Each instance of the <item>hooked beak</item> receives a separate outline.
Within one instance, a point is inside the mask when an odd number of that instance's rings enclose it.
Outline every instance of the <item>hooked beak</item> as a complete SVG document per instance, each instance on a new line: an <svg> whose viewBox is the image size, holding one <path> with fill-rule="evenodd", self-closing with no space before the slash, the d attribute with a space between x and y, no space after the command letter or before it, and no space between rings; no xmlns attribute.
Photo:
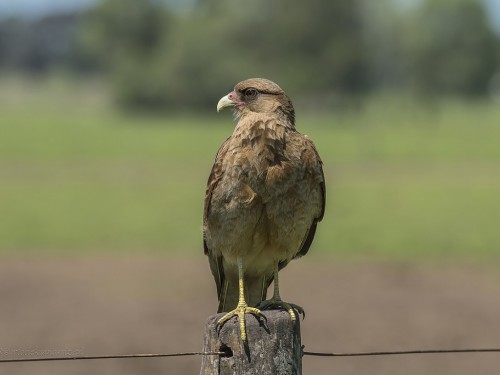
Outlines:
<svg viewBox="0 0 500 375"><path fill-rule="evenodd" d="M218 112L224 108L228 107L232 107L236 105L236 102L233 100L229 98L229 96L230 94L227 95L221 98L217 104L217 112Z"/></svg>
<svg viewBox="0 0 500 375"><path fill-rule="evenodd" d="M238 99L238 95L233 91L221 98L217 104L217 112L218 112L224 108L228 107L232 107L244 105L244 102L242 102Z"/></svg>

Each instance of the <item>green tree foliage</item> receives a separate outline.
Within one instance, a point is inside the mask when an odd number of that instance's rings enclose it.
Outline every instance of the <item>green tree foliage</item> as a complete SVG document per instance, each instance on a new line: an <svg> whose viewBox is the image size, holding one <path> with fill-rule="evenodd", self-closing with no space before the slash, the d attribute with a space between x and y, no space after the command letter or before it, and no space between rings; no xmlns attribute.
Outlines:
<svg viewBox="0 0 500 375"><path fill-rule="evenodd" d="M310 94L320 92L359 93L367 88L365 48L363 42L359 0L322 1L280 0L275 1L257 0L244 2L229 0L208 0L200 3L189 12L176 14L175 21L155 1L106 0L92 12L83 31L85 43L96 56L101 54L106 67L110 70L121 102L127 105L162 105L174 107L213 105L214 98L220 94L221 84L230 85L239 80L252 76L268 76L279 82L286 82L286 89L293 92L307 87Z"/></svg>
<svg viewBox="0 0 500 375"><path fill-rule="evenodd" d="M473 95L482 94L486 92L490 80L499 67L499 61L500 41L491 29L482 3L478 0L425 0L422 5L412 16L407 28L405 38L407 43L405 53L407 73L413 84L416 88L427 94L454 94Z"/></svg>
<svg viewBox="0 0 500 375"><path fill-rule="evenodd" d="M129 107L177 108L210 107L221 93L221 85L229 89L233 83L250 76L265 76L281 83L293 97L311 98L328 103L331 98L362 94L371 89L387 86L398 88L415 87L425 93L446 94L485 94L489 81L499 67L499 39L492 31L481 2L477 0L423 0L407 10L396 7L394 0L335 0L254 0L250 1L210 0L194 2L190 9L169 8L159 0L103 0L88 16L80 32L86 48L109 73L121 104Z"/></svg>
<svg viewBox="0 0 500 375"><path fill-rule="evenodd" d="M99 3L97 7L90 12L80 31L80 43L98 66L110 74L115 89L116 97L120 104L126 107L143 107L152 108L161 107L166 104L166 95L163 76L159 70L162 59L161 51L170 32L172 20L165 6L157 1L151 0L106 0Z"/></svg>

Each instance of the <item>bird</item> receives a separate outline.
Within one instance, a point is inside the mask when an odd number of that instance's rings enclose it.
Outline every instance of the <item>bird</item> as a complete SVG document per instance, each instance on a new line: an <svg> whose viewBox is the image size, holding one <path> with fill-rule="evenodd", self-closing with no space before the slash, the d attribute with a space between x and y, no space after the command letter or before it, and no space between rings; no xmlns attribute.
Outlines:
<svg viewBox="0 0 500 375"><path fill-rule="evenodd" d="M299 258L307 253L315 236L317 224L324 216L326 195L323 163L312 140L306 135L299 133L295 127L295 111L291 100L278 84L263 78L250 78L236 84L231 92L221 98L217 105L217 113L225 108L232 108L237 122L233 132L219 148L209 176L205 196L203 222L203 244L216 285L219 304L217 313L228 312L216 322L220 327L234 316L238 316L241 341L247 341L245 313L262 318L261 310L277 308L287 310L292 321L296 321L296 313L305 314L300 306L282 301L280 294L278 273L293 259ZM267 291L273 281L274 285L273 297L266 301Z"/></svg>

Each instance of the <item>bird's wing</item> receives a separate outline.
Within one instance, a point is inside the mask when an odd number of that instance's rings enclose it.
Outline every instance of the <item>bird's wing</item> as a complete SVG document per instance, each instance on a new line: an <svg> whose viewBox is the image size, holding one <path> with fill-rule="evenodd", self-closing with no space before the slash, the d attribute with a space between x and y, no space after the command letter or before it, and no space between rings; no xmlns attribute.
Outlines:
<svg viewBox="0 0 500 375"><path fill-rule="evenodd" d="M227 152L229 141L231 137L228 137L218 150L215 161L208 179L205 197L204 208L203 222L205 226L210 210L212 195L223 175L223 171L222 162ZM220 299L222 287L225 279L221 256L215 256L208 247L204 232L203 240L204 248L204 252L209 258L209 264L216 283L218 297Z"/></svg>
<svg viewBox="0 0 500 375"><path fill-rule="evenodd" d="M311 171L312 183L314 184L318 184L321 192L320 198L320 202L311 202L311 204L319 204L320 209L317 215L313 220L312 224L306 234L299 250L294 258L297 258L306 255L310 247L315 235L317 223L322 220L325 211L326 197L326 191L325 180L323 170L323 164L314 144L308 136L304 135L303 137L304 147L303 157L302 159L307 169Z"/></svg>

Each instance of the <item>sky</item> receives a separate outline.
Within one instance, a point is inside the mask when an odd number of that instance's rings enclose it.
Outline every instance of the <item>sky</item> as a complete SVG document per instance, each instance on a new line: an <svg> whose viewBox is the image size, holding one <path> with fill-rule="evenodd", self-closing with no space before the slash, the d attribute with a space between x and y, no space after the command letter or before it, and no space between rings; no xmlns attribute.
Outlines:
<svg viewBox="0 0 500 375"><path fill-rule="evenodd" d="M500 33L500 0L484 0L488 7L491 20L492 20L495 30Z"/></svg>
<svg viewBox="0 0 500 375"><path fill-rule="evenodd" d="M83 9L97 2L99 0L0 0L0 17L21 16L34 17L41 16L55 12L61 12L71 10Z"/></svg>

